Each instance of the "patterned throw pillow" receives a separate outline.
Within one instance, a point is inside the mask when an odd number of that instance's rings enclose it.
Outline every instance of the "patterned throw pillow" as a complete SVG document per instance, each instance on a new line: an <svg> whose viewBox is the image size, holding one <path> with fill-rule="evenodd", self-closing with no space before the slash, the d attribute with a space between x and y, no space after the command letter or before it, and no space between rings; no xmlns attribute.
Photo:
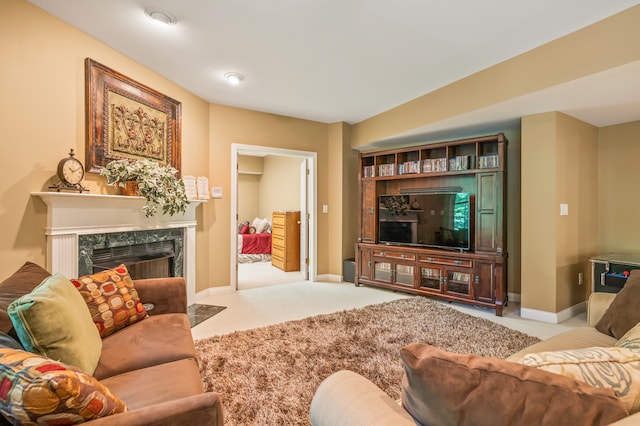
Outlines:
<svg viewBox="0 0 640 426"><path fill-rule="evenodd" d="M0 348L0 413L13 424L47 424L51 425L74 424L127 411L125 403L113 394L97 380L78 369L29 352L7 348Z"/></svg>
<svg viewBox="0 0 640 426"><path fill-rule="evenodd" d="M630 349L640 349L640 322L632 328L621 338L617 342L615 346Z"/></svg>
<svg viewBox="0 0 640 426"><path fill-rule="evenodd" d="M129 275L125 265L120 265L115 268L90 275L87 275L71 281L84 297L89 309L92 318L97 327L101 337L104 338L126 327L147 317L147 313L136 291L133 281Z"/></svg>
<svg viewBox="0 0 640 426"><path fill-rule="evenodd" d="M525 355L519 362L523 364L582 381L595 387L612 389L625 405L631 414L640 411L640 351L621 347L594 347L588 348L562 351L534 353Z"/></svg>

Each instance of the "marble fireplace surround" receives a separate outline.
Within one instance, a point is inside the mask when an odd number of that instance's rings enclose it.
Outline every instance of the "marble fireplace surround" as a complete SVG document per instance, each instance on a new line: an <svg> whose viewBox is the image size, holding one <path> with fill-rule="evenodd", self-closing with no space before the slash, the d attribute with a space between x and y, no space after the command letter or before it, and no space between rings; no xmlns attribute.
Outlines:
<svg viewBox="0 0 640 426"><path fill-rule="evenodd" d="M187 301L189 305L195 303L196 247L196 208L203 200L192 200L185 215L166 216L162 214L148 219L141 210L145 200L141 197L122 196L118 195L82 194L59 192L36 192L31 195L39 198L47 205L47 222L45 232L47 242L46 255L46 268L52 273L60 273L68 277L75 277L79 275L81 249L86 250L86 244L79 241L90 241L94 239L87 236L96 236L99 240L103 234L126 235L143 235L152 238L176 238L181 247L182 267L177 269L176 274L184 277L187 288Z"/></svg>

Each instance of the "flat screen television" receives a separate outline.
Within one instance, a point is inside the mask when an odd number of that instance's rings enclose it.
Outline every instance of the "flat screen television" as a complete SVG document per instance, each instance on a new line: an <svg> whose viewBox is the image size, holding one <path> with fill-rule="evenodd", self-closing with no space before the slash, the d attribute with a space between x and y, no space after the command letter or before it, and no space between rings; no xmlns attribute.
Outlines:
<svg viewBox="0 0 640 426"><path fill-rule="evenodd" d="M470 233L472 212L469 193L463 192L435 192L431 193L417 193L394 195L380 195L378 220L379 232L379 242L388 244L443 248L463 251L470 250L471 246Z"/></svg>

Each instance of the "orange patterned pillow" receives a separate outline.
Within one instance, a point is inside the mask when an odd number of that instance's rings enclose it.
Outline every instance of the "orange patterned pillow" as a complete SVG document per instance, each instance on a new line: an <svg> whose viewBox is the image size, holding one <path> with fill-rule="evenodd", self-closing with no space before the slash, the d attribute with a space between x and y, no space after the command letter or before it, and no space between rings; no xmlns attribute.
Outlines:
<svg viewBox="0 0 640 426"><path fill-rule="evenodd" d="M50 425L75 424L127 411L125 403L112 393L96 379L77 368L37 355L24 351L7 348L0 348L0 413L13 424L46 424Z"/></svg>
<svg viewBox="0 0 640 426"><path fill-rule="evenodd" d="M136 291L133 281L129 275L126 266L122 264L115 268L90 275L87 275L71 281L84 297L94 321L102 338L106 337L126 327L147 317L147 313Z"/></svg>

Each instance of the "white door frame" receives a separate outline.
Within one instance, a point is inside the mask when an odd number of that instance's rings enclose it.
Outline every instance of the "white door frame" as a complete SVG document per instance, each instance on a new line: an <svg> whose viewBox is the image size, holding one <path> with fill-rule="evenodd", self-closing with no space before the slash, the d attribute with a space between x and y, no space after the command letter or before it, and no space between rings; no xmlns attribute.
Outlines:
<svg viewBox="0 0 640 426"><path fill-rule="evenodd" d="M309 168L308 204L309 220L309 239L308 243L309 251L309 281L317 281L317 222L316 218L317 206L317 153L315 152L259 146L231 143L231 162L232 166L231 175L231 222L229 226L231 230L230 277L231 289L238 291L237 254L238 190L238 155L273 155L294 157L307 159Z"/></svg>

